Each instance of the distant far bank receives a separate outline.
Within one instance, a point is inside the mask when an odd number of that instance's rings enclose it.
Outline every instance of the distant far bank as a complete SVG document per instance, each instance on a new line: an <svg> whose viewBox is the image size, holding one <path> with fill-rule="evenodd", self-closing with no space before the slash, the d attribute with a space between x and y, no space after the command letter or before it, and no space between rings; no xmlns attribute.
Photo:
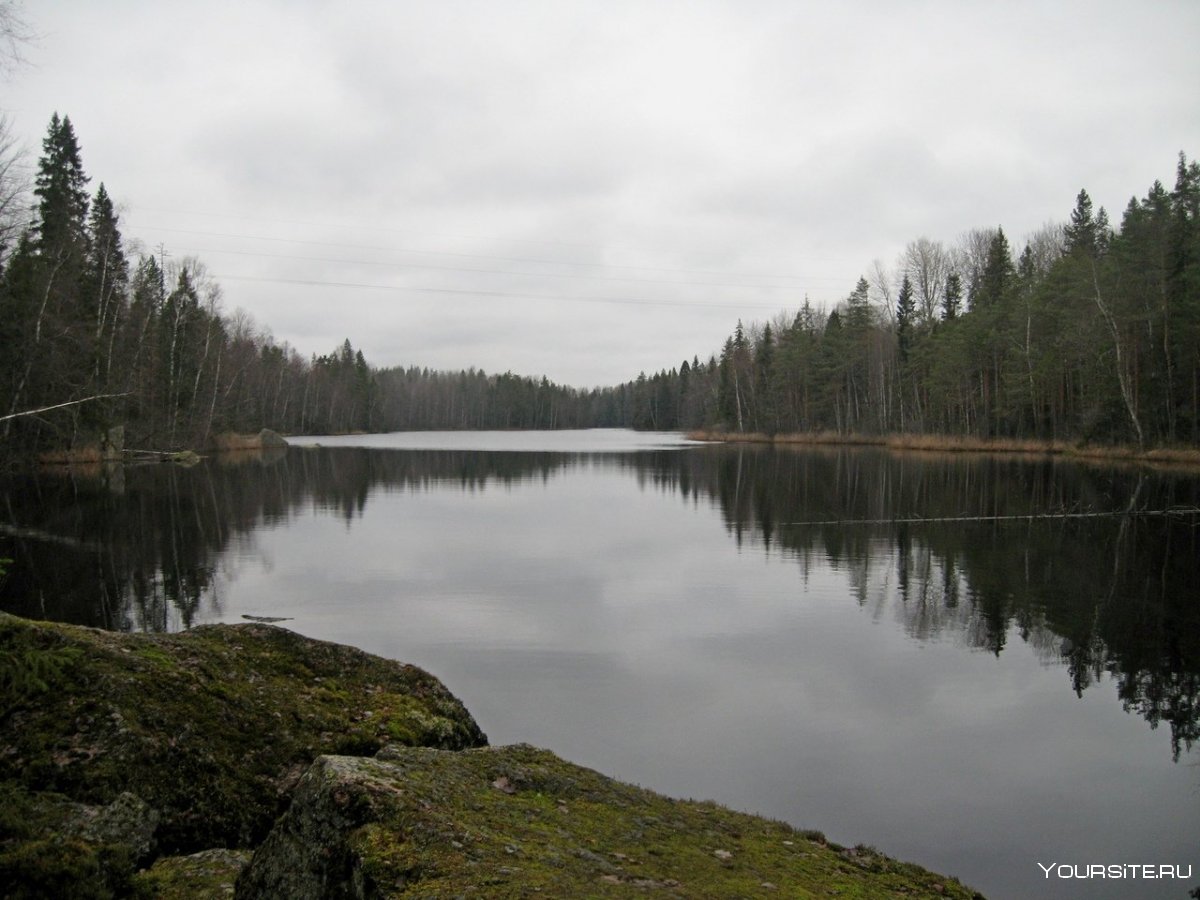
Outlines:
<svg viewBox="0 0 1200 900"><path fill-rule="evenodd" d="M986 438L933 434L866 434L825 431L769 435L759 432L735 432L708 430L691 430L685 436L691 441L823 446L876 446L888 449L956 453L1003 453L1048 455L1097 460L1181 464L1200 467L1200 447L1165 447L1141 450L1134 446L1110 445L1091 445L1066 441L1004 438Z"/></svg>
<svg viewBox="0 0 1200 900"><path fill-rule="evenodd" d="M985 438L939 434L892 433L888 434L843 433L829 430L772 434L706 429L663 431L621 428L576 428L564 429L416 429L379 433L360 432L332 435L288 435L291 446L357 447L387 449L577 452L623 452L686 446L698 443L735 443L799 447L877 447L890 450L937 453L1046 455L1083 461L1169 465L1200 469L1200 447L1162 447L1140 450L1135 445L1111 445L1055 440L1007 438Z"/></svg>

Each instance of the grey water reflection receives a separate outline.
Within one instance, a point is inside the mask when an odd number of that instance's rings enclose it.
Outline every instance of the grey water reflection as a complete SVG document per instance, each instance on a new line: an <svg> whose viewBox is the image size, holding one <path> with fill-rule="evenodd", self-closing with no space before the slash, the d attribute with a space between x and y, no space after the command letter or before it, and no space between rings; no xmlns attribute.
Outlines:
<svg viewBox="0 0 1200 900"><path fill-rule="evenodd" d="M1200 538L1194 516L1077 517L1097 512L1195 510L1200 506L1200 482L1195 477L1000 457L908 456L861 450L791 452L744 447L610 454L425 450L314 449L184 468L154 465L121 472L118 486L100 470L72 471L0 482L6 523L0 537L0 552L15 560L0 590L0 605L9 612L120 630L165 630L193 625L206 602L218 604L213 578L229 546L304 510L319 510L351 522L362 515L374 490L425 490L451 483L471 492L551 478L573 469L601 464L669 494L714 505L736 545L760 544L796 560L803 574L825 565L843 570L852 597L879 617L892 605L907 634L922 641L952 630L971 646L999 654L1014 637L1036 646L1040 659L1065 665L1072 689L1080 694L1107 672L1117 677L1121 701L1152 724L1169 723L1174 755L1195 743L1200 715ZM898 603L872 590L871 574L880 560L888 564Z"/></svg>
<svg viewBox="0 0 1200 900"><path fill-rule="evenodd" d="M612 774L674 794L709 797L880 848L961 877L990 896L1180 896L1178 884L1045 884L1035 863L1194 862L1200 812L1194 754L1200 710L1200 531L1193 511L1200 503L1196 476L996 457L904 456L863 450L779 451L751 446L541 453L533 442L527 452L460 449L294 448L273 458L26 477L0 483L0 556L14 559L0 588L0 609L112 629L164 630L255 614L290 616L289 627L424 665L462 697L494 741L529 740ZM1071 517L1131 509L1180 515Z"/></svg>

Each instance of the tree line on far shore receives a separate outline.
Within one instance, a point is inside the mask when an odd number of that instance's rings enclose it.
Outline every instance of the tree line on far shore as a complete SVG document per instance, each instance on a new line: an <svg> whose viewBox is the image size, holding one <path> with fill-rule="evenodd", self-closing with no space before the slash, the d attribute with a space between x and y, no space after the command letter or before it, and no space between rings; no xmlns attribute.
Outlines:
<svg viewBox="0 0 1200 900"><path fill-rule="evenodd" d="M893 268L878 264L829 312L805 302L798 312L735 328L719 352L610 388L583 391L509 374L393 369L376 372L377 426L383 429L625 427L649 430L709 430L774 434L829 432L847 435L901 433L1156 446L1200 443L1200 165L1179 154L1173 190L1156 181L1144 198L1131 198L1116 229L1082 189L1066 223L1045 225L1016 252L1001 227L971 230L953 247L924 237L910 242Z"/></svg>
<svg viewBox="0 0 1200 900"><path fill-rule="evenodd" d="M87 446L121 425L126 446L165 449L206 446L220 432L270 428L287 433L448 429L625 427L661 430L709 429L770 434L821 431L849 434L898 432L1162 445L1200 442L1200 166L1180 153L1173 190L1156 181L1145 197L1131 199L1116 229L1082 190L1066 224L1045 226L1016 253L1001 228L974 230L952 247L924 238L911 242L893 269L877 263L831 311L804 303L797 313L736 328L719 352L613 387L582 390L510 373L372 367L348 339L328 354L306 358L241 312L224 312L220 288L199 260L127 255L113 201L103 183L91 194L70 118L53 115L43 145L30 206L21 204L0 150L0 298L0 446L9 460Z"/></svg>

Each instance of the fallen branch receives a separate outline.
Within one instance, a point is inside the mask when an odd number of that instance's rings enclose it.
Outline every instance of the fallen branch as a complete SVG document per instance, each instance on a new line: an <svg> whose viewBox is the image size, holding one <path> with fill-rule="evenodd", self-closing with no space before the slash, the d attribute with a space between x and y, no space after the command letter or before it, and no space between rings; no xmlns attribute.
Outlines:
<svg viewBox="0 0 1200 900"><path fill-rule="evenodd" d="M57 544L81 551L88 552L101 552L104 548L100 543L92 541L83 541L69 537L55 534L39 529L19 526L7 523L0 522L0 534L11 538L26 539Z"/></svg>
<svg viewBox="0 0 1200 900"><path fill-rule="evenodd" d="M27 416L34 416L46 412L96 400L128 396L132 391L113 394L101 394L31 410L27 410L0 416L0 422Z"/></svg>

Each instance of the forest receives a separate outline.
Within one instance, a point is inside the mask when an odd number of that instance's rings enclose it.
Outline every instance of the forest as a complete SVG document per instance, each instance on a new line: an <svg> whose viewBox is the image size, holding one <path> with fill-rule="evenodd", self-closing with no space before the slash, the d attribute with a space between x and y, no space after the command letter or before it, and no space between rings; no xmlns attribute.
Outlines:
<svg viewBox="0 0 1200 900"><path fill-rule="evenodd" d="M898 433L1155 446L1200 444L1200 165L1179 153L1172 190L1156 181L1143 198L1131 198L1116 227L1081 189L1065 223L1045 225L1016 251L1001 227L974 229L950 244L923 237L911 241L893 266L877 262L831 310L809 304L764 323L738 324L719 350L613 387L583 390L511 373L373 367L348 339L325 355L303 356L244 313L224 310L221 289L200 259L126 253L114 201L102 182L92 194L71 120L56 113L49 122L30 195L13 182L10 148L0 148L0 452L9 463L99 446L119 429L125 448L205 448L223 432L329 433L423 429L523 429L613 427L779 434L825 432L848 436Z"/></svg>
<svg viewBox="0 0 1200 900"><path fill-rule="evenodd" d="M805 304L796 315L745 329L740 322L717 356L627 384L635 427L705 427L770 434L821 431L849 434L905 433L1148 446L1195 445L1200 437L1200 166L1180 153L1173 191L1156 182L1143 199L1131 198L1116 229L1082 189L1066 223L1045 225L1016 254L1002 228L972 230L953 247L924 238L911 241L892 270L878 263L828 315Z"/></svg>

